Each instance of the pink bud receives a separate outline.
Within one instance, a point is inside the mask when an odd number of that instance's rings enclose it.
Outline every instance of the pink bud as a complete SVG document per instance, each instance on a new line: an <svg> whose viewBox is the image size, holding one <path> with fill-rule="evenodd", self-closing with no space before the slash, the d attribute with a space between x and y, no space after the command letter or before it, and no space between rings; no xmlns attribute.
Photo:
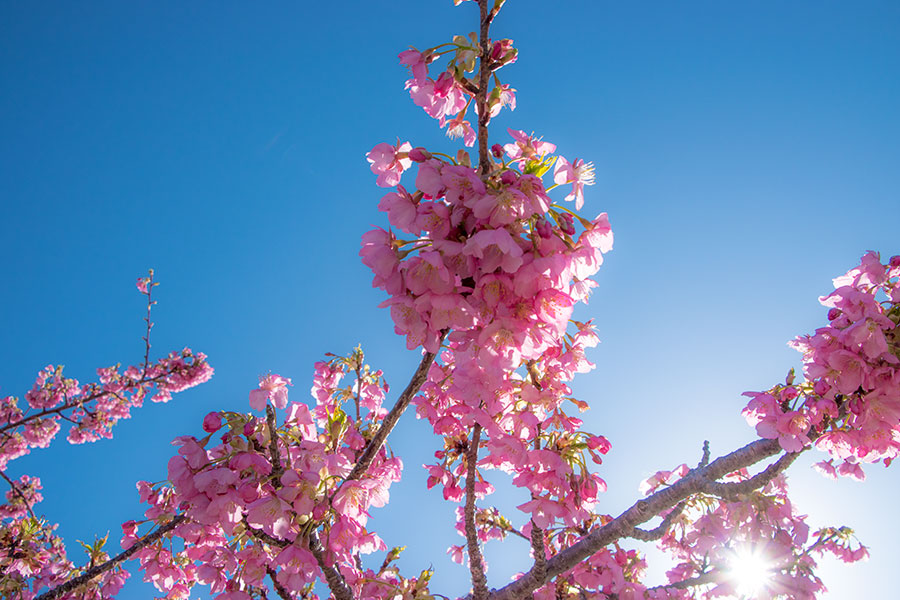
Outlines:
<svg viewBox="0 0 900 600"><path fill-rule="evenodd" d="M890 258L889 265L893 268L900 267L900 255L897 255Z"/></svg>
<svg viewBox="0 0 900 600"><path fill-rule="evenodd" d="M254 434L255 428L255 420L251 420L243 426L243 434L248 437Z"/></svg>
<svg viewBox="0 0 900 600"><path fill-rule="evenodd" d="M548 239L553 236L552 227L549 222L545 219L542 218L536 222L536 230L538 234L541 238Z"/></svg>
<svg viewBox="0 0 900 600"><path fill-rule="evenodd" d="M504 171L501 177L501 182L505 185L510 186L508 185L512 185L516 182L517 178L515 173L511 171Z"/></svg>
<svg viewBox="0 0 900 600"><path fill-rule="evenodd" d="M574 221L574 217L569 214L562 214L559 219L560 223L560 229L565 233L569 235L575 235Z"/></svg>
<svg viewBox="0 0 900 600"><path fill-rule="evenodd" d="M814 384L813 389L815 393L819 396L823 396L832 388L829 384L823 380L819 379Z"/></svg>
<svg viewBox="0 0 900 600"><path fill-rule="evenodd" d="M408 155L411 160L418 163L421 163L432 158L432 154L423 148L421 147L416 147L409 151Z"/></svg>
<svg viewBox="0 0 900 600"><path fill-rule="evenodd" d="M500 159L503 155L503 146L499 144L494 144L491 148L491 152L494 157Z"/></svg>
<svg viewBox="0 0 900 600"><path fill-rule="evenodd" d="M215 432L222 427L222 422L221 415L217 412L210 412L204 417L202 426L203 430L209 433Z"/></svg>
<svg viewBox="0 0 900 600"><path fill-rule="evenodd" d="M827 317L830 321L836 319L841 315L841 311L839 309L835 308L831 308L828 313Z"/></svg>

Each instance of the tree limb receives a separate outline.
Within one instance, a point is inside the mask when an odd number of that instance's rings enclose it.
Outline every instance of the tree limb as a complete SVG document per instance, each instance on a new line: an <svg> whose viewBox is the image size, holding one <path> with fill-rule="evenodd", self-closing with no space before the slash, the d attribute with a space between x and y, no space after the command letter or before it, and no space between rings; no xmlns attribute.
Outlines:
<svg viewBox="0 0 900 600"><path fill-rule="evenodd" d="M35 600L54 600L60 596L73 590L78 587L87 583L93 579L131 557L134 553L155 542L161 537L172 530L187 518L183 513L175 516L172 520L161 526L153 532L140 539L133 545L116 556L99 565L92 567L79 576L69 580L62 584L36 597Z"/></svg>
<svg viewBox="0 0 900 600"><path fill-rule="evenodd" d="M592 531L578 542L563 550L547 562L546 571L542 577L538 577L534 567L519 579L491 593L490 600L517 600L530 598L531 593L556 576L567 571L614 541L631 536L636 526L649 520L663 511L674 506L691 495L705 490L706 485L728 474L780 453L782 449L777 439L761 439L753 442L688 473L685 477L671 485L634 504L613 520ZM776 464L782 471L792 460L784 459L777 462L761 474L770 473L761 479L750 478L756 482L775 477Z"/></svg>
<svg viewBox="0 0 900 600"><path fill-rule="evenodd" d="M385 416L373 438L365 448L356 464L344 481L348 481L360 478L369 468L375 457L384 444L389 434L396 425L405 410L422 385L426 381L429 370L435 358L435 354L426 352L409 383L389 413ZM445 333L441 337L439 343L443 341Z"/></svg>
<svg viewBox="0 0 900 600"><path fill-rule="evenodd" d="M341 573L336 566L328 565L326 561L325 550L318 537L318 531L313 531L309 539L309 549L317 561L325 576L329 588L333 594L336 600L353 600L352 592Z"/></svg>
<svg viewBox="0 0 900 600"><path fill-rule="evenodd" d="M469 568L471 575L475 600L484 600L488 594L487 585L482 554L479 546L475 521L475 489L476 467L478 459L478 452L480 443L481 425L476 423L473 428L472 439L466 454L467 468L465 496L466 500L464 510L465 530L469 560Z"/></svg>

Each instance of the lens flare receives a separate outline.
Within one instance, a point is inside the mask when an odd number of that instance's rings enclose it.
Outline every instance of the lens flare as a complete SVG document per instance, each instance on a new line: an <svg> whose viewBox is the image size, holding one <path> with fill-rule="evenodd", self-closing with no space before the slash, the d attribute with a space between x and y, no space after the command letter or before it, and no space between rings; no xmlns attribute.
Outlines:
<svg viewBox="0 0 900 600"><path fill-rule="evenodd" d="M736 551L729 564L730 578L739 597L752 598L770 582L772 574L772 566L767 558L757 549L743 548Z"/></svg>

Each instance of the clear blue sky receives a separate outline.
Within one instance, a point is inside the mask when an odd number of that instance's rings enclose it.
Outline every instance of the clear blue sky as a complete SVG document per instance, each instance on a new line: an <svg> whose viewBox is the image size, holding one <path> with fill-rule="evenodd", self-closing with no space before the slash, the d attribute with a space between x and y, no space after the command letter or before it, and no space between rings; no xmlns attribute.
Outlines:
<svg viewBox="0 0 900 600"><path fill-rule="evenodd" d="M349 0L335 3L138 2L4 3L0 6L0 234L4 257L0 266L0 394L24 395L41 366L63 363L70 375L89 381L98 366L141 360L142 302L133 281L152 266L160 279L153 348L161 353L187 345L207 353L217 373L211 382L164 405L148 406L118 428L114 441L72 448L63 442L11 464L10 475L37 474L46 486L41 512L58 523L77 561L76 540L107 532L118 542L121 522L139 515L134 481L163 479L174 436L198 432L203 415L213 409L248 410L247 393L268 370L294 378L293 399L307 399L313 362L326 352L347 353L358 343L400 389L419 358L406 350L357 256L361 233L387 221L375 208L381 196L363 156L375 143L399 139L439 150L456 149L402 90L406 75L395 56L409 45L428 47L474 29L475 5L454 8L450 0L375 2ZM590 428L609 437L614 448L601 472L611 487L601 511L615 513L635 499L638 482L656 470L698 460L704 438L721 454L752 439L740 415L742 391L768 388L799 362L784 342L824 322L816 298L867 249L899 254L900 161L900 5L894 2L618 3L583 0L556 3L510 0L495 25L495 36L514 38L521 60L499 74L519 92L519 108L495 121L495 139L505 142L505 127L536 131L570 158L581 157L597 164L597 185L588 189L586 213L608 212L617 238L588 309L604 343L592 355L599 368L576 383L579 395L594 405L587 417ZM815 524L848 523L873 550L870 562L845 569L828 563L821 571L833 598L883 598L895 587L900 525L895 513L898 473L872 468L867 483L825 481L810 471L808 457L793 469L796 506ZM389 544L408 544L407 572L435 565L435 592L463 593L465 572L444 559L446 546L460 542L450 525L452 507L424 489L423 464L435 448L425 425L409 416L391 442L406 460L405 480L373 522ZM488 549L492 587L526 565L528 550L514 541ZM146 598L153 590L129 584L121 598ZM503 507L523 501L501 496Z"/></svg>

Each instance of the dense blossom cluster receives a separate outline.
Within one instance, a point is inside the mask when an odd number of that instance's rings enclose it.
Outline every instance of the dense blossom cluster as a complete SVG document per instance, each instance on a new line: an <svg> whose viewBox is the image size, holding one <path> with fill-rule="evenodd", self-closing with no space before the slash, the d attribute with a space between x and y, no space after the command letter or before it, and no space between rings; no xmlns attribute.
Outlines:
<svg viewBox="0 0 900 600"><path fill-rule="evenodd" d="M842 475L862 479L864 474L860 464L882 461L887 465L900 453L900 292L900 256L895 256L883 265L878 254L869 251L862 259L860 265L834 280L835 291L820 300L828 308L829 324L793 341L791 345L803 354L805 380L796 384L792 373L786 382L766 392L745 394L752 398L744 412L747 419L763 438L778 439L785 451L796 452L812 444L830 454L832 458L816 465L821 472L832 477Z"/></svg>
<svg viewBox="0 0 900 600"><path fill-rule="evenodd" d="M145 577L169 598L186 598L195 583L208 585L218 598L247 599L260 593L266 576L271 574L276 585L314 599L314 587L324 564L339 569L355 597L383 597L387 590L409 588L410 593L424 589L429 573L410 579L401 578L392 563L399 555L400 549L389 550L380 570L366 569L356 559L357 555L388 550L380 537L366 528L370 509L387 504L390 485L400 479L402 462L382 447L364 476L354 480L348 477L387 414L381 405L388 389L381 372L369 369L359 348L350 356L317 363L311 392L316 401L312 411L302 402L287 402L288 380L277 375L262 376L258 390L250 391L250 403L256 407L261 396L266 417L226 412L208 414L202 426L209 434L202 439L187 437L177 439L178 455L169 460L167 485L138 482L141 500L149 504L145 521L160 524L173 521L178 514L188 517L173 528L172 536L181 540L173 553L171 544L163 540L137 551ZM123 547L137 543L139 522L126 523ZM277 425L273 405L286 409L283 421ZM348 373L354 376L351 384L341 385Z"/></svg>

